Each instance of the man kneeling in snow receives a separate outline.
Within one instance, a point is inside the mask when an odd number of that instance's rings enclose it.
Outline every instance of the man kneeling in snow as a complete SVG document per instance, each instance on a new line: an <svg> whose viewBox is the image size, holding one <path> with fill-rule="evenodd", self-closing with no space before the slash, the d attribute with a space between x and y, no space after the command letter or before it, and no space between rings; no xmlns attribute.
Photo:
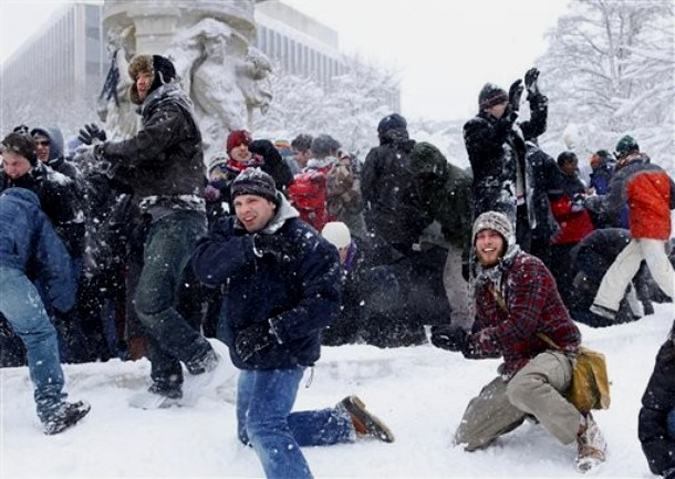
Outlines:
<svg viewBox="0 0 675 479"><path fill-rule="evenodd" d="M606 444L591 414L583 415L563 396L571 382L573 359L580 343L580 332L563 304L552 275L539 259L521 251L516 245L510 221L501 213L490 211L482 214L474 221L472 238L477 259L476 320L471 334L459 329L447 333L447 349L462 350L465 357L473 359L503 357L504 362L499 369L501 375L484 387L479 395L471 400L455 435L455 442L466 446L467 452L487 447L498 437L518 427L527 416L532 416L563 444L578 443L577 468L584 473L605 459ZM547 335L560 349L552 350L537 333Z"/></svg>
<svg viewBox="0 0 675 479"><path fill-rule="evenodd" d="M242 443L252 445L261 461L267 478L312 478L300 447L352 442L357 436L372 436L385 442L392 442L394 437L385 425L367 411L358 397L349 396L338 403L336 407L313 411L291 412L304 370L319 360L322 330L338 315L340 303L340 272L338 251L310 226L299 219L299 214L276 188L272 177L258 168L247 168L232 182L231 193L236 216L221 217L213 226L208 236L199 243L192 257L194 271L201 282L208 286L223 288L224 294L217 337L228 345L233 364L241 370L238 383L237 402L238 435Z"/></svg>

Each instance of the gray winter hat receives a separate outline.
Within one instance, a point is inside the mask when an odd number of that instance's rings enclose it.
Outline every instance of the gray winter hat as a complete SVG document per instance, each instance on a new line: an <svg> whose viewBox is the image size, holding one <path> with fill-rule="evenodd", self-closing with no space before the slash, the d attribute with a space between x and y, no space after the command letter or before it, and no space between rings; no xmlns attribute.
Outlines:
<svg viewBox="0 0 675 479"><path fill-rule="evenodd" d="M268 174L258 168L250 167L241 172L232 182L231 193L232 200L241 195L256 195L278 204L277 194L274 179Z"/></svg>
<svg viewBox="0 0 675 479"><path fill-rule="evenodd" d="M475 246L476 237L482 230L490 229L498 232L504 239L507 245L513 243L513 229L511 223L503 213L495 211L488 211L481 214L474 222L472 233L472 242Z"/></svg>

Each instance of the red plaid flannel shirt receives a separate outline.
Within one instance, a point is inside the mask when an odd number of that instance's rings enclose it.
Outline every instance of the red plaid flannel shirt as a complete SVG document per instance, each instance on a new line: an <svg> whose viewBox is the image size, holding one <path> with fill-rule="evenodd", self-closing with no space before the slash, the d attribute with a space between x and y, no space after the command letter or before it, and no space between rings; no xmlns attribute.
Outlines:
<svg viewBox="0 0 675 479"><path fill-rule="evenodd" d="M539 259L521 251L514 256L509 265L503 265L504 271L501 282L501 295L505 301L506 309L500 307L494 293L494 285L489 281L480 284L476 292L476 321L473 328L473 333L469 336L466 355L471 358L504 357L504 375L510 377L537 355L550 348L536 333L543 333L553 340L563 351L576 352L582 337L562 301L551 273Z"/></svg>

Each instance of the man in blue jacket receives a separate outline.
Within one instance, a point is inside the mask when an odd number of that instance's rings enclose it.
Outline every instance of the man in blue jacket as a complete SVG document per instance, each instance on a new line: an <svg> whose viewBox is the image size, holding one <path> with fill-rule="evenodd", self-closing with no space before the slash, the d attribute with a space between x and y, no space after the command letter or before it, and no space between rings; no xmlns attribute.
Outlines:
<svg viewBox="0 0 675 479"><path fill-rule="evenodd" d="M75 286L68 252L41 209L38 197L31 191L20 188L11 188L0 194L0 310L13 330L22 340L26 348L30 375L35 387L35 398L38 416L43 424L45 434L51 435L61 432L75 424L89 412L91 406L81 401L71 403L64 401L66 395L63 391L64 377L59 357L56 331L47 314L41 298L32 280L40 279L45 285L51 305L62 312L67 312L73 307L75 299Z"/></svg>
<svg viewBox="0 0 675 479"><path fill-rule="evenodd" d="M308 478L313 477L299 447L351 442L355 436L373 436L385 442L393 442L393 435L379 420L366 411L362 402L355 396L348 396L335 407L322 410L291 413L303 372L320 358L321 331L337 317L340 305L340 270L338 252L310 226L299 219L299 214L276 189L273 178L257 168L248 168L233 181L231 190L236 216L223 217L215 223L209 235L199 243L192 259L195 274L206 286L223 288L224 296L217 336L228 345L233 364L241 370L238 384L237 405L238 433L241 441L254 447L268 478Z"/></svg>

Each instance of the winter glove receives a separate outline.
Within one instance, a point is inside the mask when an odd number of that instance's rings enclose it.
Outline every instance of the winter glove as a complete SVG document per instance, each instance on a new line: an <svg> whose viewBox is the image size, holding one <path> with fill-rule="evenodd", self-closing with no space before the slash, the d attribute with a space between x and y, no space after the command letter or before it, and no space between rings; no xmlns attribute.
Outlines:
<svg viewBox="0 0 675 479"><path fill-rule="evenodd" d="M95 145L102 142L106 141L107 137L105 130L99 128L95 123L93 123L84 126L84 128L79 130L78 139L85 145Z"/></svg>
<svg viewBox="0 0 675 479"><path fill-rule="evenodd" d="M434 346L443 349L456 352L463 351L466 345L468 334L462 327L451 326L433 326L431 329L431 341Z"/></svg>
<svg viewBox="0 0 675 479"><path fill-rule="evenodd" d="M246 362L255 354L277 343L276 337L274 335L268 322L258 322L244 329L236 335L235 344L235 351L242 361Z"/></svg>
<svg viewBox="0 0 675 479"><path fill-rule="evenodd" d="M522 84L522 80L518 78L511 86L509 90L509 105L512 111L516 112L519 111L520 104L521 98L524 88Z"/></svg>
<svg viewBox="0 0 675 479"><path fill-rule="evenodd" d="M281 155L270 140L261 139L259 140L255 140L250 143L248 147L249 151L255 154L262 156L266 165L271 166L275 166L283 162Z"/></svg>
<svg viewBox="0 0 675 479"><path fill-rule="evenodd" d="M299 252L299 247L295 244L287 239L277 234L258 234L253 236L254 250L256 256L261 257L268 255L272 256L279 260L293 261Z"/></svg>
<svg viewBox="0 0 675 479"><path fill-rule="evenodd" d="M675 467L663 471L663 478L666 479L675 479Z"/></svg>
<svg viewBox="0 0 675 479"><path fill-rule="evenodd" d="M571 201L571 210L569 210L573 213L577 213L583 211L585 208L585 199L583 195L579 193L575 195L574 196Z"/></svg>
<svg viewBox="0 0 675 479"><path fill-rule="evenodd" d="M532 68L526 72L525 77L525 86L528 92L527 100L529 101L533 97L537 97L541 95L541 93L538 87L538 83L537 83L540 72L537 68Z"/></svg>
<svg viewBox="0 0 675 479"><path fill-rule="evenodd" d="M5 317L1 314L0 315L0 336L4 336L10 338L14 336L14 334L12 329Z"/></svg>
<svg viewBox="0 0 675 479"><path fill-rule="evenodd" d="M207 202L212 203L217 201L221 198L221 193L219 189L210 184L208 184L204 190L203 196Z"/></svg>

